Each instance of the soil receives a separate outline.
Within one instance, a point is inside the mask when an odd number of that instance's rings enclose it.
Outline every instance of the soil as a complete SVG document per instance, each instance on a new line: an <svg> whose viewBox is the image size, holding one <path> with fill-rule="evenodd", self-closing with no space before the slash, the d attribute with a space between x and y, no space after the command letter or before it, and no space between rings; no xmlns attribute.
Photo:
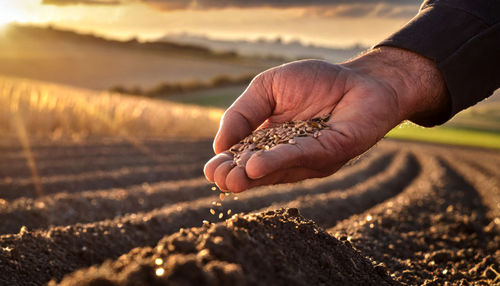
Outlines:
<svg viewBox="0 0 500 286"><path fill-rule="evenodd" d="M374 285L388 285L395 284L385 272L373 267L369 261L354 250L319 228L315 223L300 216L297 209L292 208L249 215L235 215L224 222L216 224L206 223L204 227L185 229L163 239L153 248L137 248L113 262L108 262L99 267L78 271L66 277L60 285L225 285L351 285L355 284Z"/></svg>
<svg viewBox="0 0 500 286"><path fill-rule="evenodd" d="M150 285L154 284L183 285L223 284L248 285L375 285L393 284L414 285L500 285L500 151L385 140L332 176L293 184L257 188L225 199L220 206L214 206L219 194L202 176L203 163L211 156L211 142L167 139L148 140L142 143L153 153L146 154L121 139L96 139L79 143L41 141L31 142L43 194L37 191L21 147L16 142L3 139L0 144L0 285L43 285L47 283L70 285Z"/></svg>

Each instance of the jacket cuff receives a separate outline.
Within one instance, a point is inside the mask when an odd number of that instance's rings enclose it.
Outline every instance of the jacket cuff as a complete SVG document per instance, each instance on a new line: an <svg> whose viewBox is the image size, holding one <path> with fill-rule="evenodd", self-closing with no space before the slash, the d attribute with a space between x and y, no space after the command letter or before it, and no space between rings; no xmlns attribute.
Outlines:
<svg viewBox="0 0 500 286"><path fill-rule="evenodd" d="M500 25L497 19L485 19L478 17L476 13L447 5L445 0L442 4L435 3L422 6L421 10L407 25L384 41L374 47L390 46L409 50L433 60L443 75L450 97L448 111L434 117L414 122L424 126L431 126L444 123L460 111L491 95L500 84Z"/></svg>

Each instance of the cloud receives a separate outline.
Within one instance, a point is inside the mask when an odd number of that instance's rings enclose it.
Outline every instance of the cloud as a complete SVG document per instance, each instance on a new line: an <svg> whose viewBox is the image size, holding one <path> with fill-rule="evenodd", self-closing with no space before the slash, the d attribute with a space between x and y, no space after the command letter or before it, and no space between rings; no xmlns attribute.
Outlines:
<svg viewBox="0 0 500 286"><path fill-rule="evenodd" d="M352 4L341 4L334 6L316 7L306 8L303 15L309 17L313 16L322 17L348 17L352 18L368 16L390 18L403 18L407 19L413 17L418 11L419 5L402 5L386 4L354 3Z"/></svg>
<svg viewBox="0 0 500 286"><path fill-rule="evenodd" d="M416 14L420 0L43 0L42 4L61 5L88 4L91 5L114 5L135 2L139 2L160 10L167 11L193 9L213 9L236 8L303 8L307 10L305 14L326 17L360 17L370 15L380 17L403 18L408 18Z"/></svg>
<svg viewBox="0 0 500 286"><path fill-rule="evenodd" d="M404 18L409 18L416 14L421 0L139 0L144 3L163 10L188 9L212 9L235 8L260 8L264 7L273 8L304 8L308 11L307 14L328 17L360 17L370 15L381 17Z"/></svg>
<svg viewBox="0 0 500 286"><path fill-rule="evenodd" d="M87 5L117 5L125 3L127 1L117 0L42 0L42 4L49 5L65 6L70 5L84 4Z"/></svg>

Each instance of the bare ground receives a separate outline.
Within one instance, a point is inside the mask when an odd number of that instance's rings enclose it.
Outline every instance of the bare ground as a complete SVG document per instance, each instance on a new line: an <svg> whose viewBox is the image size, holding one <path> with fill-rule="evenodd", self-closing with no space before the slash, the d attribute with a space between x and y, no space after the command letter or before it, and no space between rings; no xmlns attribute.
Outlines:
<svg viewBox="0 0 500 286"><path fill-rule="evenodd" d="M500 283L500 153L496 151L394 141L385 141L332 176L293 184L256 188L236 197L228 196L219 207L212 204L219 196L202 177L202 166L211 154L211 141L169 140L143 141L156 156L147 155L129 144L118 140L92 140L79 143L34 142L33 151L43 193L37 192L22 149L16 142L3 140L0 144L0 285L39 285L47 283L69 285L381 285L387 284L420 285L493 285Z"/></svg>

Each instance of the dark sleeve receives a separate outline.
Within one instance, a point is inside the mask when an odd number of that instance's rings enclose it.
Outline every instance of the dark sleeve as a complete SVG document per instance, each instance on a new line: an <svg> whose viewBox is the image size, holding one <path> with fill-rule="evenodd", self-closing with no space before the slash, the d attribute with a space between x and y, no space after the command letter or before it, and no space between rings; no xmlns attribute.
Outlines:
<svg viewBox="0 0 500 286"><path fill-rule="evenodd" d="M451 101L447 112L435 118L416 123L426 126L430 126L443 123L460 111L491 95L500 85L500 0L426 0L422 5L419 12L406 26L376 46L390 46L406 49L424 56L436 62L444 77Z"/></svg>

